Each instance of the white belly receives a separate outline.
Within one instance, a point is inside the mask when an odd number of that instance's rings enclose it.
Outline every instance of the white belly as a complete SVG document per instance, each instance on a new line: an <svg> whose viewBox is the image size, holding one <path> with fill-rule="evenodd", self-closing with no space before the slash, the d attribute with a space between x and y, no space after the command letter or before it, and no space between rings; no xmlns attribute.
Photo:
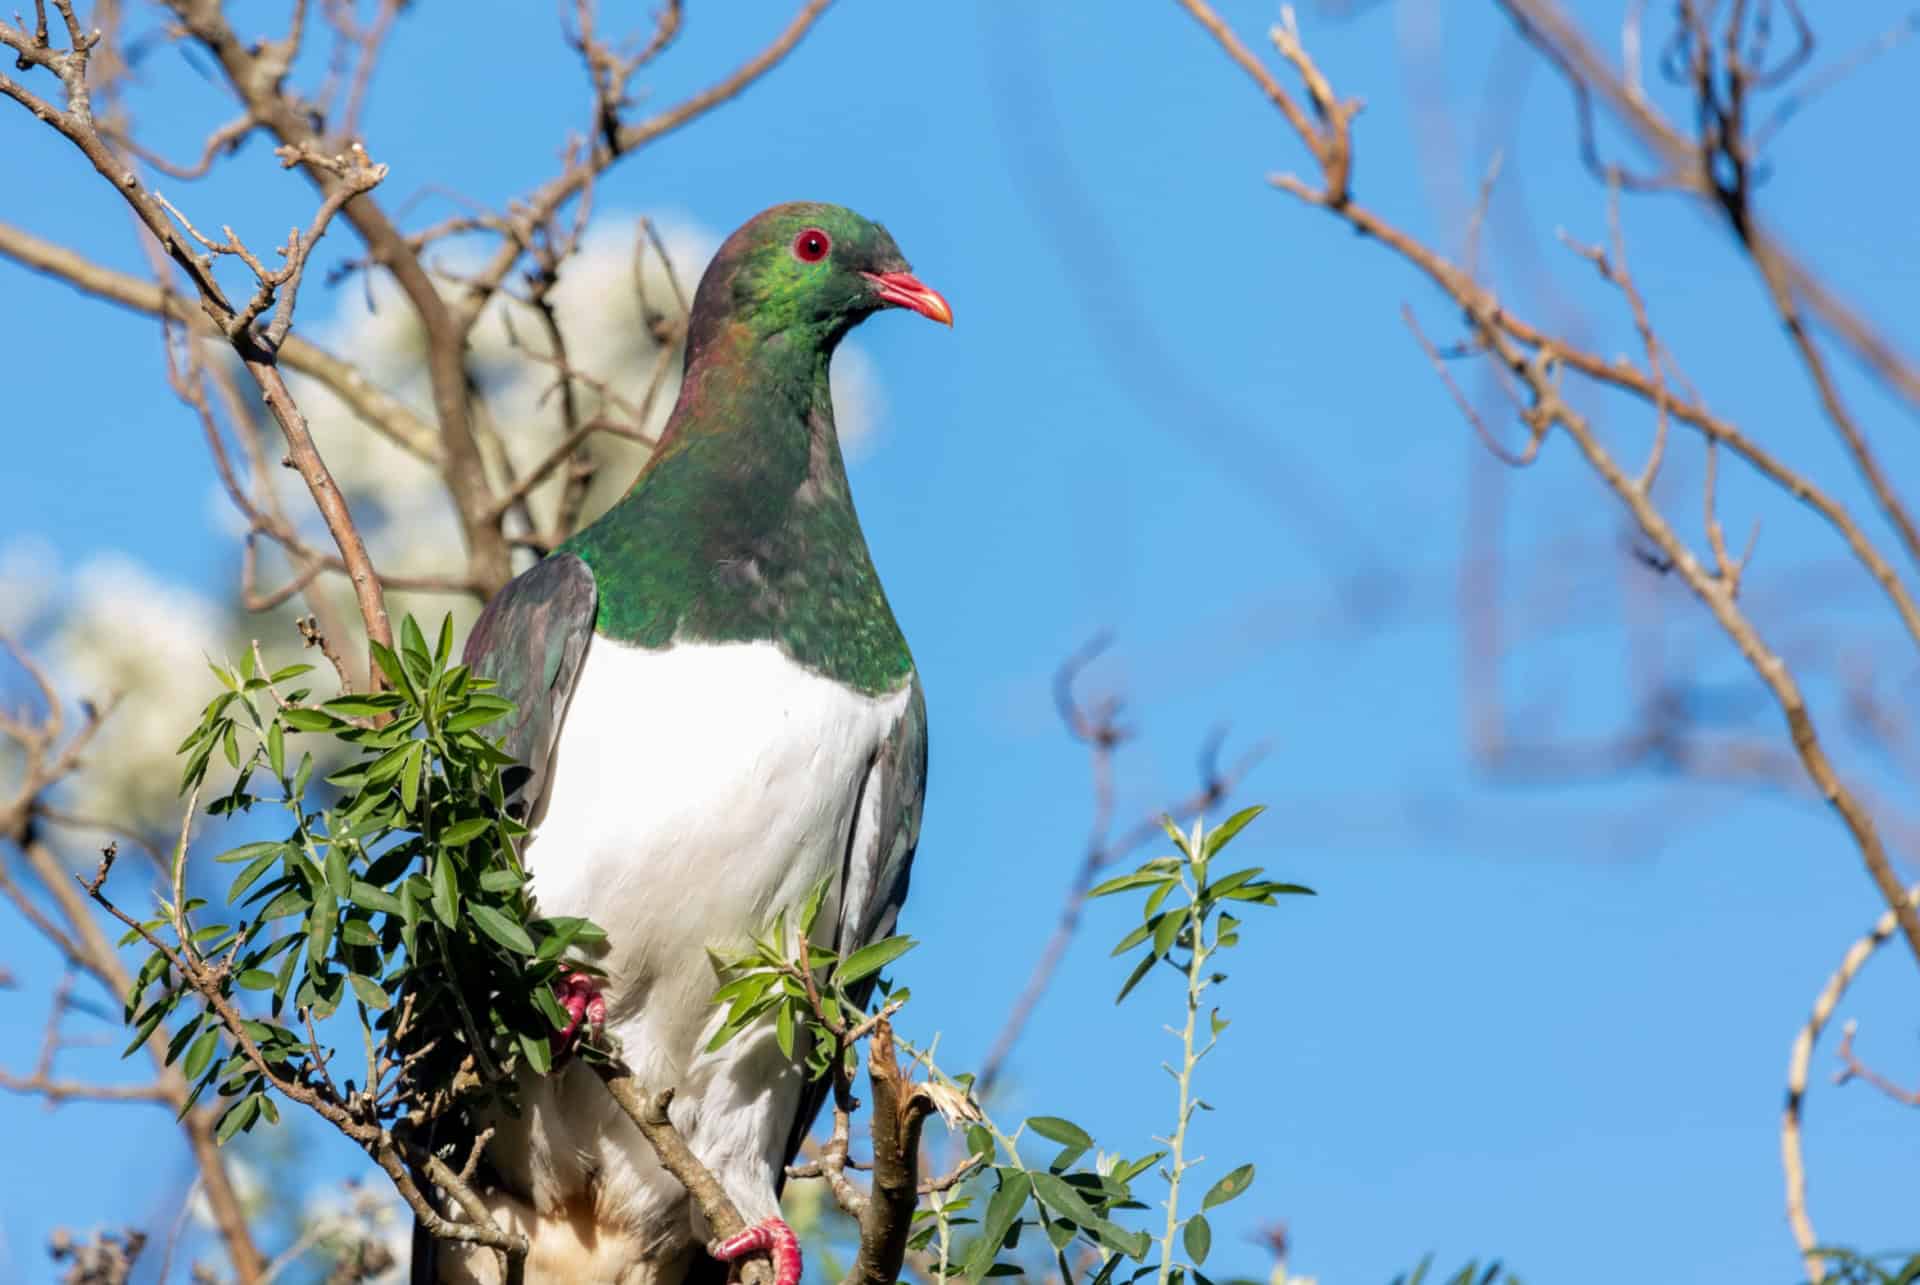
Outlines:
<svg viewBox="0 0 1920 1285"><path fill-rule="evenodd" d="M674 1118L750 1221L774 1214L773 1188L801 1085L800 1073L778 1054L770 1029L747 1032L714 1055L701 1052L715 1016L708 1000L717 983L706 952L735 953L779 911L798 904L818 881L841 870L863 783L877 748L907 708L907 691L870 699L802 669L769 643L684 645L653 652L595 639L587 652L552 761L551 786L526 853L541 913L588 916L606 930L608 1025L643 1086L677 1088ZM631 1227L650 1258L676 1253L700 1228L676 1212L684 1196L586 1067L525 1085L523 1117L502 1124L491 1154L503 1175L545 1215L589 1201L596 1222ZM839 896L830 892L815 935L830 932Z"/></svg>

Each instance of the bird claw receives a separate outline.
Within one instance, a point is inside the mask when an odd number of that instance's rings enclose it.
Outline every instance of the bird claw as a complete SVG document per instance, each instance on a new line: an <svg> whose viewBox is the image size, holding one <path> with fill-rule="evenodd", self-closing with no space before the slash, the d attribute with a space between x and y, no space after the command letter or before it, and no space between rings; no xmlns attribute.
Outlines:
<svg viewBox="0 0 1920 1285"><path fill-rule="evenodd" d="M775 1285L799 1285L802 1273L802 1257L798 1240L790 1226L782 1218L774 1217L763 1220L731 1238L711 1242L708 1247L708 1255L722 1262L730 1262L752 1252L767 1252L771 1259L775 1274Z"/></svg>
<svg viewBox="0 0 1920 1285"><path fill-rule="evenodd" d="M598 1039L605 1025L607 1007L599 979L562 965L562 976L554 985L556 998L570 1019L566 1027L551 1037L550 1044L553 1052L558 1055L572 1048L584 1024L588 1039Z"/></svg>

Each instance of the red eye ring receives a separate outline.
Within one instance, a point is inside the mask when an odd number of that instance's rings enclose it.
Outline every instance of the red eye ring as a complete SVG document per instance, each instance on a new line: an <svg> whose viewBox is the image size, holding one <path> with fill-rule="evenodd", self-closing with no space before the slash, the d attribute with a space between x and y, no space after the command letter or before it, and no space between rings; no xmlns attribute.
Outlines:
<svg viewBox="0 0 1920 1285"><path fill-rule="evenodd" d="M797 234L792 244L792 252L796 258L805 263L816 263L825 258L832 249L832 240L828 233L817 227L808 227Z"/></svg>

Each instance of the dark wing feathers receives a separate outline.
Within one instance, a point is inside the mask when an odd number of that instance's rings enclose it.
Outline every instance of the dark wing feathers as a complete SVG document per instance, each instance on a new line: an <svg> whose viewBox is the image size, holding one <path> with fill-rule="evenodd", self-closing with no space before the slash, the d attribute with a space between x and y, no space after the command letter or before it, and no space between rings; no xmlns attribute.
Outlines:
<svg viewBox="0 0 1920 1285"><path fill-rule="evenodd" d="M876 754L856 809L841 877L840 911L834 949L843 956L893 934L907 892L911 865L918 842L928 762L925 701L916 674L906 710ZM791 1164L825 1100L831 1082L826 1077L805 1085L788 1142L785 1162ZM851 997L864 1006L872 989L872 979L854 986Z"/></svg>
<svg viewBox="0 0 1920 1285"><path fill-rule="evenodd" d="M598 588L590 567L575 555L563 553L548 557L514 579L486 605L469 636L462 657L476 674L495 681L496 693L517 706L506 731L504 749L523 765L504 774L510 801L530 814L545 791L547 765L595 624Z"/></svg>

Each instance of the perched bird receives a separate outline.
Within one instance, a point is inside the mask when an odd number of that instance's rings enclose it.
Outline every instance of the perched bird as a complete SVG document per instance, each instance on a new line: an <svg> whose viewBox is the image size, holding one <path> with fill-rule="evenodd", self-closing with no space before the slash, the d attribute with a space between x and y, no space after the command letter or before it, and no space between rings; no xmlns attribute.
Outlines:
<svg viewBox="0 0 1920 1285"><path fill-rule="evenodd" d="M525 766L511 782L532 828L525 855L540 912L591 917L607 932L598 988L574 973L561 999L576 1019L603 1020L642 1085L677 1088L671 1118L752 1226L726 1245L707 1245L704 1221L590 1068L575 1063L522 1083L522 1114L494 1122L486 1197L498 1221L529 1236L526 1280L677 1285L703 1259L770 1250L780 1285L799 1281L799 1249L777 1206L785 1170L821 1103L822 1087L779 1049L770 1023L704 1052L718 1019L709 951L733 952L830 877L814 940L845 953L893 932L918 837L927 758L924 699L910 651L884 594L853 506L830 396L829 364L839 340L874 311L899 306L951 325L946 299L916 279L885 229L835 205L792 203L762 212L727 239L700 281L689 318L683 386L657 448L622 501L505 588L483 610L464 657L517 705L505 746ZM497 1258L443 1244L415 1265L415 1281L495 1281Z"/></svg>

